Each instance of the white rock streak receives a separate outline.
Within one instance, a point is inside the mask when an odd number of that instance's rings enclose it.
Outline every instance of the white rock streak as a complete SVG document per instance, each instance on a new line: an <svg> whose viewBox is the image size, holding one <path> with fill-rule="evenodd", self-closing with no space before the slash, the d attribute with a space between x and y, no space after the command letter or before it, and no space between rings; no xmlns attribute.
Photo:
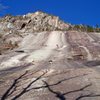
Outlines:
<svg viewBox="0 0 100 100"><path fill-rule="evenodd" d="M37 60L38 61L45 60L51 56L52 55L54 55L54 50L57 49L65 47L67 44L65 38L65 34L63 32L55 31L53 33L52 31L48 37L48 40L46 41L45 46L40 49L35 51L31 53L29 57L28 56L27 61L31 61L34 60L32 61Z"/></svg>
<svg viewBox="0 0 100 100"><path fill-rule="evenodd" d="M21 60L20 62L20 59L26 56L29 56L24 60L28 63L32 62L33 61L38 61L47 60L51 55L52 57L58 54L57 53L58 51L56 50L61 50L66 47L68 46L67 41L66 43L65 33L60 31L54 31L49 33L47 32L43 32L39 33L35 36L31 35L30 34L25 37L22 42L20 46L21 49L25 51L27 48L28 50L32 49L34 50L30 52L30 51L27 52L23 54L20 54L10 58L10 59L6 61L1 63L1 65L2 67L0 68L14 67L19 64L20 64Z"/></svg>

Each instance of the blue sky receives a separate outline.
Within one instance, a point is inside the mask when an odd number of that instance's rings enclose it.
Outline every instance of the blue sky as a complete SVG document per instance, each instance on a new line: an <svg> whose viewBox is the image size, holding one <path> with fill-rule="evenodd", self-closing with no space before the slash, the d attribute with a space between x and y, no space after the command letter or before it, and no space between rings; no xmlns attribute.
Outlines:
<svg viewBox="0 0 100 100"><path fill-rule="evenodd" d="M6 14L18 15L22 15L27 13L30 12L34 12L38 10L41 10L48 13L58 16L63 20L66 22L68 22L74 24L86 24L94 26L94 25L99 24L100 26L100 0L0 0L0 9L3 9L1 10L0 11L0 16L2 16Z"/></svg>

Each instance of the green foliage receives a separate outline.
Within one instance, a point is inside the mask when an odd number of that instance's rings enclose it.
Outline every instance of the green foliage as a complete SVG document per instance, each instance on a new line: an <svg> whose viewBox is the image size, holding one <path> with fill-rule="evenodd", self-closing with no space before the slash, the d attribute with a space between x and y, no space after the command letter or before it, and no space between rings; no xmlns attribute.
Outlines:
<svg viewBox="0 0 100 100"><path fill-rule="evenodd" d="M94 27L89 25L76 25L70 26L68 30L73 30L85 32L100 32L100 28L98 24Z"/></svg>
<svg viewBox="0 0 100 100"><path fill-rule="evenodd" d="M96 29L91 26L87 25L87 32L94 32L95 30Z"/></svg>

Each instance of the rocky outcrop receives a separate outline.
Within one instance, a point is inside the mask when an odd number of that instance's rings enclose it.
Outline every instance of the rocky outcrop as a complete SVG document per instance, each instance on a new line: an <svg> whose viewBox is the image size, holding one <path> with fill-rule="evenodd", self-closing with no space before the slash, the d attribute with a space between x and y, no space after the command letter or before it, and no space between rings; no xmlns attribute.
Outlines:
<svg viewBox="0 0 100 100"><path fill-rule="evenodd" d="M15 17L8 15L10 16L6 16L0 20L1 24L0 22L0 27L3 29L15 29L22 30L22 29L28 32L35 32L39 31L37 32L44 31L49 31L62 30L66 30L68 29L70 25L69 24L65 24L64 22L59 19L60 18L52 15L51 15L38 11L39 12L31 13L21 16L17 16Z"/></svg>

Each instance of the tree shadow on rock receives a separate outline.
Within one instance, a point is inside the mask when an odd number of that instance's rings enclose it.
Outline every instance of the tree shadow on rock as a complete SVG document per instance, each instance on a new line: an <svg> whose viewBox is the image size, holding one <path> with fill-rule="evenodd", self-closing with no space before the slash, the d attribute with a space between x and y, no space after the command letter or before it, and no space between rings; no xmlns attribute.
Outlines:
<svg viewBox="0 0 100 100"><path fill-rule="evenodd" d="M64 79L61 80L55 83L51 84L50 84L47 82L43 80L44 85L42 86L41 86L30 88L32 85L34 83L41 79L47 72L45 72L39 76L31 82L23 89L22 90L22 91L15 95L13 96L11 100L15 100L19 98L24 94L30 91L31 90L36 90L45 88L49 90L51 93L55 94L56 97L60 100L66 100L66 96L69 94L71 94L80 92L83 94L81 94L77 97L75 97L75 100L80 100L80 99L88 97L88 98L91 97L96 97L100 96L100 94L97 94L89 92L90 93L86 95L85 93L84 95L84 93L87 88L92 86L92 83L90 83L86 85L84 85L84 86L79 88L75 90L68 91L64 93L63 93L60 91L59 91L52 89L52 86L57 86L63 82L65 81L72 80L73 83L73 79L81 77L87 75L87 74L80 75L71 77ZM19 81L20 80L29 72L26 71L25 73L20 76L16 79L14 81L12 84L6 91L3 95L1 99L1 100L5 100L9 98L10 95L11 97L11 93L12 94L16 91L17 85Z"/></svg>
<svg viewBox="0 0 100 100"><path fill-rule="evenodd" d="M65 96L69 94L80 92L84 92L84 90L93 85L91 84L93 83L90 83L84 86L79 88L79 89L74 90L63 93L62 93L59 91L53 90L50 86L46 81L43 81L45 85L46 85L48 89L51 93L55 94L56 97L60 100L66 100L66 97ZM84 94L84 93L75 98L75 100L80 100L87 97L87 98L92 97L99 97L100 95L100 94L96 94L94 93Z"/></svg>
<svg viewBox="0 0 100 100"><path fill-rule="evenodd" d="M1 98L1 100L5 100L12 94L16 91L17 85L20 79L22 79L24 75L25 76L28 72L27 70L25 73L20 76L16 79L14 81L11 85L6 91ZM31 86L31 85L37 81L41 78L42 78L42 75L43 77L46 73L45 71L44 73L31 82L18 94L14 96L11 100L16 100L17 99L27 92L27 91Z"/></svg>

